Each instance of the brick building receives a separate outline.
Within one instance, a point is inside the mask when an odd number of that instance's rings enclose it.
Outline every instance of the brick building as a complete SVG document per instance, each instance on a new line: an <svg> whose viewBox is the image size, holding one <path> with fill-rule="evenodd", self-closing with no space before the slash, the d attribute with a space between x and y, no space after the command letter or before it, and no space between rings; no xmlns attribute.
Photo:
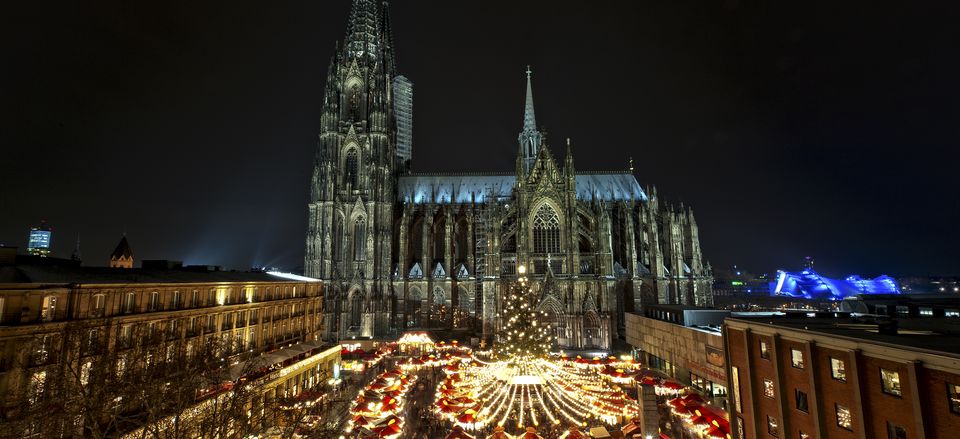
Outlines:
<svg viewBox="0 0 960 439"><path fill-rule="evenodd" d="M784 315L751 318L735 317L726 319L724 331L730 385L731 423L734 438L843 438L942 439L959 437L960 426L960 326L951 319L905 319L894 321L879 317L856 317L841 313L788 313Z"/></svg>

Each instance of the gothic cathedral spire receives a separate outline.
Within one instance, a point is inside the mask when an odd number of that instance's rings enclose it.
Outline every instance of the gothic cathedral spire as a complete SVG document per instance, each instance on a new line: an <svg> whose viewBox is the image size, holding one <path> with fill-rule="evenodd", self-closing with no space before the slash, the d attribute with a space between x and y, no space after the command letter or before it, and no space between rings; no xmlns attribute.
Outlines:
<svg viewBox="0 0 960 439"><path fill-rule="evenodd" d="M317 154L313 173L305 265L306 275L329 280L337 273L354 282L359 289L377 298L385 290L381 282L390 277L390 235L382 232L392 221L396 194L397 158L397 128L394 103L395 63L387 2L382 0L353 0L341 51L334 56L328 72Z"/></svg>
<svg viewBox="0 0 960 439"><path fill-rule="evenodd" d="M526 70L527 78L527 85L523 129L519 136L520 151L524 168L524 174L529 173L535 161L542 142L542 134L537 130L533 99L532 84L532 71L528 65Z"/></svg>

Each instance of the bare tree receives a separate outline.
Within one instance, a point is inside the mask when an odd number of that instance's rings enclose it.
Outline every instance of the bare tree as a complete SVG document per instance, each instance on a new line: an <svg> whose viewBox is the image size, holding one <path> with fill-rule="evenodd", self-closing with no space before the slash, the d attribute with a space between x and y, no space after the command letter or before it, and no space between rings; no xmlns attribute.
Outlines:
<svg viewBox="0 0 960 439"><path fill-rule="evenodd" d="M149 439L240 438L269 431L285 439L305 435L318 408L302 395L290 395L265 388L265 384L276 378L275 371L258 357L230 364L228 353L239 351L230 341L214 336L182 338L176 331L161 331L155 326L141 325L125 330L83 322L71 322L59 326L57 331L25 338L17 366L10 371L16 390L0 398L7 410L0 412L0 439L30 437L72 437Z"/></svg>

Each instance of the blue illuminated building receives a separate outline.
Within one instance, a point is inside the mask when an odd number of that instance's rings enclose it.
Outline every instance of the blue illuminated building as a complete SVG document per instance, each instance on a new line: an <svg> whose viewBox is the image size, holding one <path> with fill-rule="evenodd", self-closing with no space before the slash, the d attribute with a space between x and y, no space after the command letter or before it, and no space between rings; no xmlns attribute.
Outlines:
<svg viewBox="0 0 960 439"><path fill-rule="evenodd" d="M36 256L45 257L49 256L51 248L52 234L52 230L47 226L45 221L42 221L40 226L31 228L28 240L28 244L27 248L28 254Z"/></svg>
<svg viewBox="0 0 960 439"><path fill-rule="evenodd" d="M900 288L894 279L885 275L872 279L864 279L857 275L852 275L842 280L833 279L822 276L811 269L806 269L800 272L787 272L782 270L778 271L776 280L770 283L770 294L776 296L788 296L797 298L839 300L862 294L900 294Z"/></svg>

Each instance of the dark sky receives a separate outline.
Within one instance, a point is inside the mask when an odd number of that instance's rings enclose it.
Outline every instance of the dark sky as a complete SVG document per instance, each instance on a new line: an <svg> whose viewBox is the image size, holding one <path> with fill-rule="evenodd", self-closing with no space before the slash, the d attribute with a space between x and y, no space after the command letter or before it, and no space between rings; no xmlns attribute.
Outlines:
<svg viewBox="0 0 960 439"><path fill-rule="evenodd" d="M758 272L795 267L802 256L813 255L823 271L834 274L959 273L958 139L960 135L960 30L955 2L803 1L449 1L397 0L391 5L400 71L415 82L415 167L419 170L511 170L521 123L525 64L533 65L538 119L557 146L571 136L579 170L623 169L633 155L641 185L656 184L662 198L694 206L704 251L716 268L733 264ZM4 11L0 146L0 243L24 247L28 228L46 218L54 228L55 254L68 257L80 233L85 263L101 266L124 231L139 259L166 258L238 268L262 265L298 266L302 261L309 174L318 131L321 92L335 40L344 37L349 0L253 2L95 0L67 2L25 2Z"/></svg>

